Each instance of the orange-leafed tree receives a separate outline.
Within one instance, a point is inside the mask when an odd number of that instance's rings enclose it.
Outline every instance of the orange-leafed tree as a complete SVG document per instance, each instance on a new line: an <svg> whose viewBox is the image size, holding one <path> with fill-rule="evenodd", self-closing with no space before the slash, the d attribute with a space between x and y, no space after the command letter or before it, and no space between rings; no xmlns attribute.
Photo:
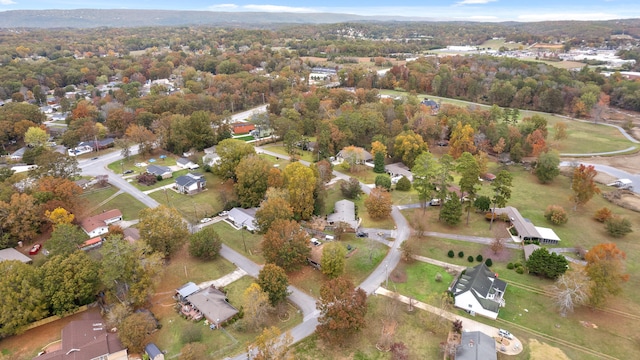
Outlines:
<svg viewBox="0 0 640 360"><path fill-rule="evenodd" d="M366 325L365 317L367 312L366 293L360 288L356 289L350 279L342 277L327 281L320 289L320 298L317 304L317 307L321 314L318 320L319 324L317 328L318 335L324 340L332 344L343 344L347 341L356 333Z"/></svg>
<svg viewBox="0 0 640 360"><path fill-rule="evenodd" d="M619 295L622 291L622 283L628 281L630 275L626 273L625 265L626 253L618 248L615 243L603 243L595 246L586 253L585 258L587 262L586 271L593 283L590 296L590 304L594 306L603 306L608 295Z"/></svg>
<svg viewBox="0 0 640 360"><path fill-rule="evenodd" d="M307 258L310 254L310 238L306 231L301 228L299 223L295 221L278 219L273 222L263 238L262 245L263 254L266 262L277 265L287 271L293 271L298 269L305 263Z"/></svg>
<svg viewBox="0 0 640 360"><path fill-rule="evenodd" d="M531 149L531 156L537 156L546 150L547 146L545 139L541 130L537 129L527 136L526 142L530 145Z"/></svg>
<svg viewBox="0 0 640 360"><path fill-rule="evenodd" d="M593 165L586 166L582 164L575 168L573 175L572 184L571 188L573 192L572 199L574 202L574 210L579 206L586 204L595 194L599 194L600 190L595 183L594 179L597 173Z"/></svg>
<svg viewBox="0 0 640 360"><path fill-rule="evenodd" d="M45 216L52 222L54 227L60 224L69 224L74 221L75 215L69 212L65 209L61 207L58 207L51 211L45 209Z"/></svg>
<svg viewBox="0 0 640 360"><path fill-rule="evenodd" d="M461 122L458 122L452 131L449 143L449 153L454 159L458 159L464 152L468 152L473 154L477 151L476 147L474 143L474 138L475 132L473 128L468 124L463 126Z"/></svg>
<svg viewBox="0 0 640 360"><path fill-rule="evenodd" d="M370 216L374 219L384 219L389 217L391 213L392 207L392 202L390 193L386 189L377 187L372 189L369 195L365 200L365 206Z"/></svg>

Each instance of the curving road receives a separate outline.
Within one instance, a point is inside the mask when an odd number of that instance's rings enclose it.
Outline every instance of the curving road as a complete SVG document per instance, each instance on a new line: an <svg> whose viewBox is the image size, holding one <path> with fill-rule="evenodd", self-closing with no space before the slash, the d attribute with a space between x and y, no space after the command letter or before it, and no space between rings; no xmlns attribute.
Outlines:
<svg viewBox="0 0 640 360"><path fill-rule="evenodd" d="M620 179L629 179L632 181L633 187L632 191L640 195L640 174L633 174L610 166L597 164L593 164L581 161L577 162L562 161L559 166L564 167L568 167L575 166L578 164L582 164L586 166L593 166L599 172L603 172Z"/></svg>

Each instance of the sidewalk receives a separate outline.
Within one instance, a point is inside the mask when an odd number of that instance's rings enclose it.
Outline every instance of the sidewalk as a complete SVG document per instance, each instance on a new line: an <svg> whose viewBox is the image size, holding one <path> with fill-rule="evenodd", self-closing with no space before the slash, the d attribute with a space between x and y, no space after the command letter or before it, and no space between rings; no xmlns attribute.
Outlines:
<svg viewBox="0 0 640 360"><path fill-rule="evenodd" d="M205 282L198 284L198 287L202 289L208 288L212 285L217 288L223 287L235 281L248 274L243 269L237 268L236 270L218 279Z"/></svg>
<svg viewBox="0 0 640 360"><path fill-rule="evenodd" d="M412 299L412 304L416 307L446 318L451 321L459 320L462 321L463 327L463 331L480 331L491 337L498 337L498 328L478 322L474 320L447 312L425 303ZM514 336L510 343L508 348L501 349L500 345L496 342L496 349L497 351L506 355L516 355L521 353L523 349L521 341ZM410 299L403 295L398 294L383 288L379 286L374 293L396 299L406 304L409 304Z"/></svg>
<svg viewBox="0 0 640 360"><path fill-rule="evenodd" d="M464 266L456 265L437 260L418 255L414 255L412 256L415 260L431 264L442 267L446 270L450 269L450 268L455 270L460 273L461 272L467 268Z"/></svg>

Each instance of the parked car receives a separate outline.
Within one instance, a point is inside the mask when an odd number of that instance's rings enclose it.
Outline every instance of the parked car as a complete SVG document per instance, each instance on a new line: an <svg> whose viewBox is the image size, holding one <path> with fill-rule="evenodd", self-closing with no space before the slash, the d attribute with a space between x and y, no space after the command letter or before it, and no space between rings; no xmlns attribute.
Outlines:
<svg viewBox="0 0 640 360"><path fill-rule="evenodd" d="M508 331L503 329L500 329L498 330L499 336L512 340L510 339L514 339L513 338L512 334Z"/></svg>
<svg viewBox="0 0 640 360"><path fill-rule="evenodd" d="M130 174L134 172L134 171L130 169L125 171L124 170L123 174Z"/></svg>
<svg viewBox="0 0 640 360"><path fill-rule="evenodd" d="M315 238L311 238L310 241L313 245L318 246L322 245L321 244L319 240Z"/></svg>
<svg viewBox="0 0 640 360"><path fill-rule="evenodd" d="M362 231L358 231L356 234L357 237L363 238L367 238L368 236L368 234L366 232Z"/></svg>
<svg viewBox="0 0 640 360"><path fill-rule="evenodd" d="M440 206L441 204L441 200L439 199L435 199L435 198L431 200L429 204L432 206Z"/></svg>
<svg viewBox="0 0 640 360"><path fill-rule="evenodd" d="M221 211L218 215L218 216L223 217L228 215L228 211Z"/></svg>
<svg viewBox="0 0 640 360"><path fill-rule="evenodd" d="M29 255L33 255L37 254L40 250L41 248L41 244L34 244L32 248L30 249L29 254Z"/></svg>
<svg viewBox="0 0 640 360"><path fill-rule="evenodd" d="M212 218L204 217L206 218L201 219L200 222L202 223L206 223L212 221Z"/></svg>

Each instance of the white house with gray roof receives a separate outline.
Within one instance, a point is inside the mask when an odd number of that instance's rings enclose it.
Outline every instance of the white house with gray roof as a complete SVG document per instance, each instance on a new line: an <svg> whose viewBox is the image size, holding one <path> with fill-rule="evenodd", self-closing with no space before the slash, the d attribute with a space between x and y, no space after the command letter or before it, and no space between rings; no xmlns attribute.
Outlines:
<svg viewBox="0 0 640 360"><path fill-rule="evenodd" d="M197 193L203 190L206 186L206 180L202 174L198 173L188 173L175 179L175 183L176 189L181 193L188 194L192 194Z"/></svg>
<svg viewBox="0 0 640 360"><path fill-rule="evenodd" d="M496 274L487 267L484 262L472 268L467 268L458 278L450 290L453 294L455 299L454 304L455 306L468 312L473 315L478 314L495 320L499 312L499 308L505 306L505 302L503 297L506 289L507 283L497 278Z"/></svg>

